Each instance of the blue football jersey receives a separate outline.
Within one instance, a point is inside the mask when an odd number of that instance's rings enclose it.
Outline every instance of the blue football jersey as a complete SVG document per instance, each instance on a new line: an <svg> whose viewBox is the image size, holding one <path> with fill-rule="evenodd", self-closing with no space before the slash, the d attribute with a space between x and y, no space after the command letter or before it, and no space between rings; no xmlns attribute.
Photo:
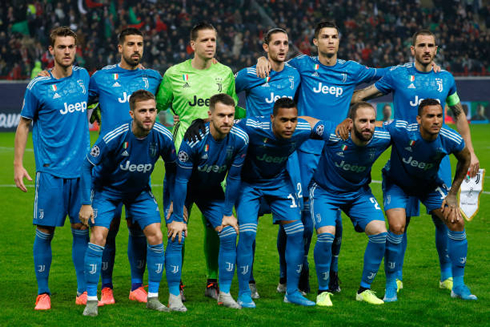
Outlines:
<svg viewBox="0 0 490 327"><path fill-rule="evenodd" d="M365 146L359 146L354 143L350 137L345 141L335 135L336 124L324 121L321 121L316 124L314 131L316 137L324 140L324 146L319 163L313 178L316 183L326 190L330 190L335 192L356 191L371 182L371 167L377 159L391 144L391 138L389 133L383 128L376 128L372 138Z"/></svg>
<svg viewBox="0 0 490 327"><path fill-rule="evenodd" d="M338 124L347 118L351 99L356 86L363 83L373 81L382 77L387 69L383 69L369 68L353 61L346 61L339 58L334 66L326 66L320 63L318 57L304 55L291 59L288 63L299 71L301 78L301 83L298 95L298 110L300 116L309 116L322 120L326 120ZM323 142L315 140L310 140L301 147L301 151L311 153L320 154L323 147Z"/></svg>
<svg viewBox="0 0 490 327"><path fill-rule="evenodd" d="M257 78L256 71L256 66L249 67L241 70L236 74L235 85L237 95L244 90L246 94L246 107L247 117L267 116L272 113L274 104L277 99L285 97L293 99L300 84L300 76L297 70L288 64L285 64L284 69L278 72L272 70L267 78Z"/></svg>
<svg viewBox="0 0 490 327"><path fill-rule="evenodd" d="M100 136L86 157L87 162L99 169L92 170L94 188L118 195L137 194L148 187L150 176L158 159L162 157L165 162L166 176L172 192L175 170L176 155L172 135L169 130L159 123L155 123L154 127L146 137L142 139L136 137L131 130L132 120ZM82 198L85 203L90 198L85 184ZM83 180L90 179L83 170Z"/></svg>
<svg viewBox="0 0 490 327"><path fill-rule="evenodd" d="M395 120L391 123L384 126L388 130L392 139L392 148L390 160L384 168L385 174L401 187L409 194L418 194L441 182L438 176L438 172L441 161L446 155L459 152L463 150L465 146L464 141L460 135L451 129L442 127L436 140L432 141L427 141L422 138L418 124L409 124L407 121Z"/></svg>
<svg viewBox="0 0 490 327"><path fill-rule="evenodd" d="M104 134L125 122L131 118L129 114L129 97L135 91L142 89L149 91L155 95L162 79L159 72L149 69L143 69L129 70L121 68L119 64L107 66L93 74L90 81L90 96L91 102L96 100L97 96L101 111L101 134Z"/></svg>
<svg viewBox="0 0 490 327"><path fill-rule="evenodd" d="M375 87L380 91L386 94L393 91L394 107L394 118L412 123L416 123L416 117L418 114L418 106L423 99L432 98L438 100L444 109L447 97L453 94L457 91L454 77L448 72L444 70L438 73L432 71L428 72L421 72L416 69L414 63L408 63L390 69L383 78L379 80L375 83Z"/></svg>
<svg viewBox="0 0 490 327"><path fill-rule="evenodd" d="M76 178L80 177L83 159L90 147L87 112L89 74L84 68L73 66L72 74L66 78L57 79L52 76L35 78L28 85L25 93L21 116L33 121L33 138L36 170L40 172L46 172L61 178Z"/></svg>
<svg viewBox="0 0 490 327"><path fill-rule="evenodd" d="M202 139L199 141L186 141L182 142L178 155L177 175L175 184L174 209L174 215L178 221L183 221L183 209L188 186L194 196L212 199L213 195L208 192L217 187L221 188L221 183L228 174L226 192L225 196L224 215L231 215L233 206L235 202L240 182L240 173L246 156L249 140L248 135L240 128L236 126L232 127L229 134L223 139L218 141L214 139L209 130L209 123L207 123L205 133L201 134Z"/></svg>
<svg viewBox="0 0 490 327"><path fill-rule="evenodd" d="M311 128L308 122L302 119L298 119L298 123L295 131L290 139L276 138L272 130L272 124L269 117L256 117L241 120L238 124L249 136L250 141L244 166L242 170L242 180L251 183L264 183L273 184L287 177L286 168L286 163L290 155L302 144L312 136Z"/></svg>

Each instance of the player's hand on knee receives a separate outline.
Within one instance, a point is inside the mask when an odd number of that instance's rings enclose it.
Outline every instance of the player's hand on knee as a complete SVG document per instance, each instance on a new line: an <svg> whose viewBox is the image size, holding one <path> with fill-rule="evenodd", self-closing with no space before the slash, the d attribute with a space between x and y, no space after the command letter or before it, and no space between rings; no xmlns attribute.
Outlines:
<svg viewBox="0 0 490 327"><path fill-rule="evenodd" d="M345 119L345 120L338 125L337 126L335 131L336 135L344 140L345 140L349 137L349 133L352 128L352 119L348 118Z"/></svg>
<svg viewBox="0 0 490 327"><path fill-rule="evenodd" d="M449 193L443 201L441 207L441 211L445 220L449 222L453 223L460 220L462 218L461 215L457 201L456 196Z"/></svg>
<svg viewBox="0 0 490 327"><path fill-rule="evenodd" d="M256 73L258 77L263 78L269 76L269 73L272 67L271 68L271 64L269 61L266 57L262 56L263 57L258 58L256 66Z"/></svg>
<svg viewBox="0 0 490 327"><path fill-rule="evenodd" d="M24 183L24 178L25 178L30 181L32 181L32 179L25 168L22 166L14 166L14 179L17 188L24 192L27 192L27 189Z"/></svg>
<svg viewBox="0 0 490 327"><path fill-rule="evenodd" d="M186 206L184 206L183 213L183 217L185 222L187 223L188 221L188 210Z"/></svg>
<svg viewBox="0 0 490 327"><path fill-rule="evenodd" d="M175 239L178 235L178 240L180 244L182 241L182 236L186 237L187 235L187 226L184 222L180 222L174 221L169 224L167 224L167 226L168 230L167 235L171 240L171 241L175 241Z"/></svg>
<svg viewBox="0 0 490 327"><path fill-rule="evenodd" d="M202 139L206 129L205 123L203 119L195 119L191 124L184 135L184 140L187 141L197 141Z"/></svg>
<svg viewBox="0 0 490 327"><path fill-rule="evenodd" d="M82 205L79 214L79 218L82 224L86 226L89 226L88 222L89 220L89 218L93 225L95 222L94 218L93 209L91 205Z"/></svg>
<svg viewBox="0 0 490 327"><path fill-rule="evenodd" d="M221 227L219 231L220 231L226 226L230 226L235 229L235 230L238 235L239 231L238 222L235 216L233 215L229 215L231 216L223 216L222 223Z"/></svg>

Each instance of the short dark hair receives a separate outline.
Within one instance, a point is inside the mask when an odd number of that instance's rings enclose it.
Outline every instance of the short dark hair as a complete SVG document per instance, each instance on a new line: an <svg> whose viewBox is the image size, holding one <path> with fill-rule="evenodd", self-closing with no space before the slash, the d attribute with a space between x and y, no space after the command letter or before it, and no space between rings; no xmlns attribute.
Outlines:
<svg viewBox="0 0 490 327"><path fill-rule="evenodd" d="M420 35L431 36L434 38L434 42L437 46L437 41L436 37L434 33L427 29L422 29L414 33L414 34L412 38L412 45L415 46L417 37Z"/></svg>
<svg viewBox="0 0 490 327"><path fill-rule="evenodd" d="M297 108L296 102L292 99L290 98L284 97L279 99L274 103L273 110L273 116L276 116L278 113L279 109L284 108Z"/></svg>
<svg viewBox="0 0 490 327"><path fill-rule="evenodd" d="M125 28L119 33L118 38L119 44L123 44L125 40L125 37L129 35L133 35L144 36L142 32L139 30L135 28Z"/></svg>
<svg viewBox="0 0 490 327"><path fill-rule="evenodd" d="M335 28L340 37L340 30L338 26L332 21L325 21L318 23L315 28L314 37L315 38L317 39L320 32L323 28Z"/></svg>
<svg viewBox="0 0 490 327"><path fill-rule="evenodd" d="M356 118L358 109L367 107L373 109L375 112L376 114L376 108L375 110L374 106L369 103L364 101L360 101L351 106L348 117L353 120Z"/></svg>
<svg viewBox="0 0 490 327"><path fill-rule="evenodd" d="M209 108L211 112L213 112L217 103L221 103L227 106L231 106L235 107L235 102L233 98L229 95L224 93L214 94L210 99L210 101Z"/></svg>
<svg viewBox="0 0 490 327"><path fill-rule="evenodd" d="M206 30L208 29L216 31L215 27L211 24L206 22L200 22L195 25L192 28L190 32L190 39L191 41L195 41L196 40L198 36L198 32L202 30Z"/></svg>
<svg viewBox="0 0 490 327"><path fill-rule="evenodd" d="M155 100L155 98L154 94L146 90L141 89L136 91L132 93L129 99L130 111L134 111L137 102L145 101L150 100Z"/></svg>
<svg viewBox="0 0 490 327"><path fill-rule="evenodd" d="M74 38L76 46L78 42L77 35L73 30L72 31L69 27L63 26L55 28L51 31L50 36L50 46L54 48L56 38L59 37L66 37L70 36Z"/></svg>
<svg viewBox="0 0 490 327"><path fill-rule="evenodd" d="M277 33L283 33L287 35L287 31L282 28L281 28L275 27L277 28L273 28L267 31L264 37L264 42L265 44L269 44L271 36Z"/></svg>
<svg viewBox="0 0 490 327"><path fill-rule="evenodd" d="M421 101L418 108L418 115L421 116L425 107L430 106L437 105L442 107L440 103L437 99L428 98Z"/></svg>

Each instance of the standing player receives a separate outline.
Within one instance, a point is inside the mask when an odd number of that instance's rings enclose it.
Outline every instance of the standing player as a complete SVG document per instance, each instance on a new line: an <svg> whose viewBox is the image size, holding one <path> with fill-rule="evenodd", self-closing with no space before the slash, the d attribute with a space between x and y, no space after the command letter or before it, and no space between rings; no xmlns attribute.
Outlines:
<svg viewBox="0 0 490 327"><path fill-rule="evenodd" d="M347 61L337 58L340 39L340 30L333 22L320 22L315 29L313 42L317 49L318 53L316 57L304 55L291 59L288 63L299 71L301 78L301 84L298 96L298 111L301 116L308 116L338 124L348 116L350 100L356 86L363 83L376 80L383 76L386 69L369 68L353 61ZM302 189L307 190L319 160L324 141L309 140L298 149L298 153L301 170ZM342 235L342 224L339 210L336 228L336 239L333 245L333 259L331 267L330 290L336 292L340 291L338 280L338 258ZM308 241L304 248L309 250L313 228L312 219L310 215L309 202L306 194L302 214L302 219L305 226L305 237ZM305 267L304 273L300 282L300 289L308 290L308 267ZM260 76L265 77L265 67L269 67L266 61L262 59L257 66L257 72Z"/></svg>
<svg viewBox="0 0 490 327"><path fill-rule="evenodd" d="M355 92L352 102L375 98L393 92L395 112L394 118L404 120L410 123L416 123L417 109L422 100L426 98L433 98L438 100L444 108L447 103L456 121L456 127L461 134L471 155L470 175L474 176L479 170L479 163L474 151L471 140L470 130L457 93L456 86L453 76L447 70L436 74L432 70L432 64L437 51L436 39L433 33L427 30L419 30L413 37L411 51L415 59L415 63L410 63L392 68L381 80L366 88ZM451 262L447 254L448 230L444 223L434 215L433 220L436 227L436 247L438 251L441 271L440 288L451 289L453 284L451 272ZM403 254L406 246L406 224L396 227L392 226L388 234L388 245L403 243ZM448 157L442 161L440 174L447 186L451 186L451 169ZM398 266L388 265L387 268L390 272L397 271L397 278L401 280L401 271L404 254ZM412 216L413 212L407 216Z"/></svg>
<svg viewBox="0 0 490 327"><path fill-rule="evenodd" d="M466 261L468 244L464 227L464 220L461 216L458 205L457 193L470 165L471 155L462 137L451 129L442 127L443 123L443 110L439 99L429 99L422 100L418 108L417 123L413 124L397 120L385 126L391 135L393 144L390 161L383 170L383 185L384 207L389 222L390 230L394 230L394 226L405 226L406 210L409 196L415 196L426 206L428 211L446 224L448 228L448 251L454 283L451 292L451 297L459 297L465 300L477 300L464 283L464 269ZM395 277L396 271L389 269L400 264L401 242L389 242L389 235L386 247L387 274L387 284L384 300L391 302L397 300L397 291ZM452 153L458 160L456 171L451 189L438 173L442 159ZM391 234L401 238L401 233Z"/></svg>
<svg viewBox="0 0 490 327"><path fill-rule="evenodd" d="M365 102L360 102L351 107L349 117L353 123L352 130L349 138L344 141L335 135L335 125L330 122L320 123L316 127L325 142L318 168L315 172L310 189L311 213L314 220L317 237L314 253L319 289L317 299L317 306L332 306L328 282L332 252L332 245L335 235L336 216L339 209L348 215L352 221L357 232L365 232L369 239L364 256L364 265L360 287L356 295L357 301L365 301L371 304L384 304L370 288L384 256L387 233L384 220L384 215L369 186L371 179L371 167L378 157L390 146L391 140L388 132L381 129L375 129L376 111L371 105ZM310 121L316 123L316 119Z"/></svg>
<svg viewBox="0 0 490 327"><path fill-rule="evenodd" d="M168 69L165 74L157 95L157 104L158 110L166 110L169 106L174 114L179 116L179 122L174 126L173 133L176 149L180 147L184 135L193 120L199 118L204 119L208 118L209 100L212 95L222 93L232 96L237 104L238 100L235 91L235 83L234 76L230 68L219 63L214 64L213 59L216 53L217 32L211 24L205 23L199 23L193 27L190 33L190 44L195 53L194 58L173 66ZM218 295L218 288L217 284L219 240L213 227L208 225L206 218L202 216L203 223L205 227L204 248L208 273L208 280L205 295L217 299Z"/></svg>
<svg viewBox="0 0 490 327"><path fill-rule="evenodd" d="M18 188L27 193L23 179L33 180L23 166L23 157L31 122L33 122L33 138L36 167L36 185L33 224L37 226L33 252L35 269L38 286L38 294L35 310L47 310L51 308L50 292L48 281L52 258L51 243L56 227L63 226L66 216L70 216L73 238L72 256L77 276L78 285L76 303L83 304L87 302L83 257L87 248L88 230L81 224L77 213L80 208L80 179L82 160L90 145L88 130L87 108L89 76L85 69L73 66L77 45L77 35L67 27L58 27L51 32L49 51L54 57L55 63L54 67L47 77L37 77L30 82L26 90L21 116L15 139L14 179Z"/></svg>
<svg viewBox="0 0 490 327"><path fill-rule="evenodd" d="M144 41L142 32L134 28L125 28L119 35L118 51L121 56L120 64L107 66L97 72L91 77L89 90L90 96L90 102L98 101L101 112L101 135L105 135L109 131L130 119L129 110L129 98L132 93L138 90L143 89L155 94L162 79L160 73L154 70L138 68L144 52ZM128 254L131 270L131 288L129 299L145 303L148 295L143 287L143 279L146 263L146 238L138 224L132 224L130 217L126 217L129 230L128 249ZM115 253L115 238L119 229L122 207L122 203L116 211L106 242L103 255L101 276L102 280L102 288L100 305L114 304L112 277Z"/></svg>
<svg viewBox="0 0 490 327"><path fill-rule="evenodd" d="M246 111L247 117L268 116L272 113L275 100L285 97L293 99L300 84L300 75L296 69L285 63L288 54L289 44L287 32L283 29L279 28L273 28L265 34L263 48L266 53L272 69L268 77L264 78L257 77L255 66L243 69L237 73L235 81L237 94L243 91L246 91ZM288 161L287 168L294 186L297 190L298 204L302 202L301 179L297 154L295 152ZM280 259L280 282L277 291L286 292L286 270L284 257L286 236L283 229L280 226L279 233L283 235L278 238L278 248ZM250 285L252 298L259 298L252 271ZM259 212L260 216L261 215L271 210L268 208ZM307 261L305 257L306 265Z"/></svg>
<svg viewBox="0 0 490 327"><path fill-rule="evenodd" d="M149 180L155 164L160 156L164 159L166 175L170 194L172 194L175 175L175 150L171 134L165 127L155 122L157 113L155 98L151 91L139 90L131 94L130 103L130 114L133 120L119 126L100 137L87 155L82 168L82 206L80 210L80 218L86 225L90 219L92 233L85 257L85 272L88 296L83 316L98 316L97 287L100 275L104 247L114 213L122 202L125 206L132 220L142 228L147 240L147 262L149 278L149 288L147 300L147 308L159 311L169 311L158 299L158 292L164 266L164 249L161 228L161 219L157 203L151 191ZM92 183L94 191L93 202L91 198ZM170 203L163 203L165 208Z"/></svg>
<svg viewBox="0 0 490 327"><path fill-rule="evenodd" d="M178 156L178 164L173 205L174 211L167 223L169 231L169 240L166 253L167 277L170 292L169 303L169 308L178 311L186 311L179 293L179 284L181 276L182 256L182 247L184 240L182 233L187 227L184 218L184 204L189 214L193 203L197 205L209 223L215 230L220 239L219 258L219 279L220 289L217 301L224 306L237 309L241 308L235 301L230 293L230 289L235 270L236 254L236 241L238 229L237 222L232 210L240 187L240 174L247 150L248 144L248 136L242 129L232 126L235 112L235 103L233 98L226 94L215 94L210 98L209 111L209 122L204 127L205 132L199 136L199 141L184 141L181 145ZM227 187L224 193L221 184L226 176Z"/></svg>
<svg viewBox="0 0 490 327"><path fill-rule="evenodd" d="M237 205L237 212L240 229L240 235L237 251L239 294L238 302L242 307L255 308L255 304L251 297L249 283L253 254L252 247L256 237L259 207L261 199L269 205L273 214L274 222L282 225L287 236L286 242L287 288L284 301L306 306L316 305L301 294L298 289L298 282L303 265L304 247L303 238L304 228L301 218L300 210L296 203L295 191L286 170L286 163L290 155L312 134L310 125L304 120L298 120L296 104L292 99L286 98L276 100L271 116L244 119L237 125L247 132L251 140L242 174L242 183Z"/></svg>

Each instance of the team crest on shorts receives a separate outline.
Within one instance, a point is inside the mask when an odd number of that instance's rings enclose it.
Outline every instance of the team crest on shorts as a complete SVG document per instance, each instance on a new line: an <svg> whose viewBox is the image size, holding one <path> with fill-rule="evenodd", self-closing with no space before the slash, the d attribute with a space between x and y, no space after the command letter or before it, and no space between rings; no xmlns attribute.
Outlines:
<svg viewBox="0 0 490 327"><path fill-rule="evenodd" d="M98 146L96 145L94 145L91 150L90 153L91 156L94 157L98 157L100 154L100 150Z"/></svg>
<svg viewBox="0 0 490 327"><path fill-rule="evenodd" d="M40 219L40 220L44 218L44 209L39 209L39 214L38 219Z"/></svg>
<svg viewBox="0 0 490 327"><path fill-rule="evenodd" d="M98 213L98 209L93 209L93 217L94 219L97 218Z"/></svg>
<svg viewBox="0 0 490 327"><path fill-rule="evenodd" d="M153 157L157 156L158 152L157 153L158 145L157 143L150 143L149 148L151 158L152 157Z"/></svg>
<svg viewBox="0 0 490 327"><path fill-rule="evenodd" d="M178 159L182 162L187 162L189 160L189 156L185 151L181 150L182 151L179 151L178 155Z"/></svg>

